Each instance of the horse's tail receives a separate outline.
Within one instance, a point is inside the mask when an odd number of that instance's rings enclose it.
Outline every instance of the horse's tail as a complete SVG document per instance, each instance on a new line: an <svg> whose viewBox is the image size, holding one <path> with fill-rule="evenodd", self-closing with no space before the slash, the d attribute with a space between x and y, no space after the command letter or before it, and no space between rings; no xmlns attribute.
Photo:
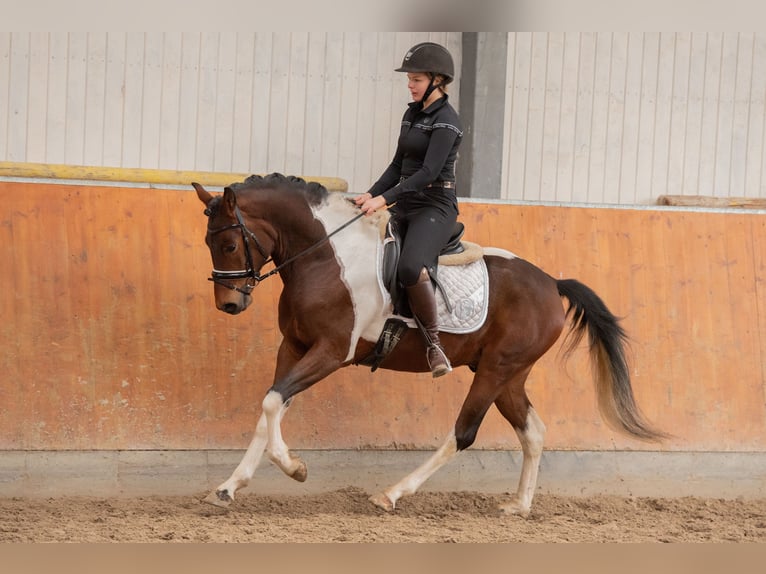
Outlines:
<svg viewBox="0 0 766 574"><path fill-rule="evenodd" d="M653 428L644 418L635 401L631 385L625 350L627 336L616 317L612 314L601 299L593 290L574 279L557 280L558 293L569 301L569 306L566 312L567 317L571 317L570 330L564 344L565 357L569 356L582 339L587 330L589 341L589 349L593 374L595 380L599 409L605 421L616 430L625 432L632 436L643 440L658 441L669 436Z"/></svg>

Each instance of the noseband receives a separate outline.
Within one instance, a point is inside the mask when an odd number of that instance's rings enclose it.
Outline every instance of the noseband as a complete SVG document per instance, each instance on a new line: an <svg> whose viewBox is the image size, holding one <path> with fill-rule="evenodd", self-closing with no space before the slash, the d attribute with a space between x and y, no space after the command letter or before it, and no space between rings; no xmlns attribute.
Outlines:
<svg viewBox="0 0 766 574"><path fill-rule="evenodd" d="M214 235L232 229L239 228L242 235L246 260L246 269L228 271L224 270L213 269L208 280L232 290L248 295L252 293L253 289L263 280L277 273L290 263L314 250L327 241L334 235L362 217L365 213L360 213L306 249L291 257L265 274L258 274L253 264L249 242L250 238L264 260L259 268L273 260L263 247L255 234L247 228L238 205L233 211L238 222L216 229L208 230L208 235ZM229 280L250 279L242 288L237 286L229 282Z"/></svg>

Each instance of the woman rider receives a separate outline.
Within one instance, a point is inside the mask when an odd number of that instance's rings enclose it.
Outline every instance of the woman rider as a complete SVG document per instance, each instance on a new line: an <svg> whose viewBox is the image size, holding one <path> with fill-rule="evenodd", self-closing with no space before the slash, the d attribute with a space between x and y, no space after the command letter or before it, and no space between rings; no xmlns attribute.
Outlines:
<svg viewBox="0 0 766 574"><path fill-rule="evenodd" d="M434 378L452 371L451 365L440 343L435 292L431 277L435 275L439 253L450 238L458 213L455 179L455 164L463 132L458 114L449 102L446 87L454 78L454 62L448 50L437 43L423 42L412 47L405 55L401 67L394 71L407 72L408 86L412 99L402 119L399 138L393 160L369 191L355 198L355 202L367 216L393 203L392 216L403 239L397 272L399 281L405 287L410 308L423 333L427 349L427 359Z"/></svg>

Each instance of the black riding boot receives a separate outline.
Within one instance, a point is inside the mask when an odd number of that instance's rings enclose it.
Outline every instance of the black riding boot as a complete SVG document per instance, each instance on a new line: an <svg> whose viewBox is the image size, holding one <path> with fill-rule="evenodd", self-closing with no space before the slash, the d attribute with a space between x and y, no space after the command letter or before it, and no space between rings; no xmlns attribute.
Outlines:
<svg viewBox="0 0 766 574"><path fill-rule="evenodd" d="M410 308L423 335L427 349L427 359L434 378L447 374L452 370L450 363L440 343L436 300L434 288L427 270L423 268L416 284L412 286L406 287Z"/></svg>

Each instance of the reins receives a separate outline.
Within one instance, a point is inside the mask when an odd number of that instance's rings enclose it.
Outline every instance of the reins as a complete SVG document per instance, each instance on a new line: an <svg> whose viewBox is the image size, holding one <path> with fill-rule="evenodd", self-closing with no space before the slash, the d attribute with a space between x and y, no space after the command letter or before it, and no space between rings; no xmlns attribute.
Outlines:
<svg viewBox="0 0 766 574"><path fill-rule="evenodd" d="M242 233L246 258L246 269L232 271L212 270L211 276L208 280L244 294L250 294L255 287L262 281L276 274L281 270L298 259L312 252L328 241L333 236L340 232L365 215L363 212L355 216L312 245L281 263L265 274L257 274L253 265L248 242L248 237L252 238L259 252L264 258L262 266L273 260L273 257L269 257L254 233L247 228L242 217L239 207L235 207L236 223L208 232L214 234L238 227ZM243 287L239 287L228 282L227 279L250 279L254 282Z"/></svg>

